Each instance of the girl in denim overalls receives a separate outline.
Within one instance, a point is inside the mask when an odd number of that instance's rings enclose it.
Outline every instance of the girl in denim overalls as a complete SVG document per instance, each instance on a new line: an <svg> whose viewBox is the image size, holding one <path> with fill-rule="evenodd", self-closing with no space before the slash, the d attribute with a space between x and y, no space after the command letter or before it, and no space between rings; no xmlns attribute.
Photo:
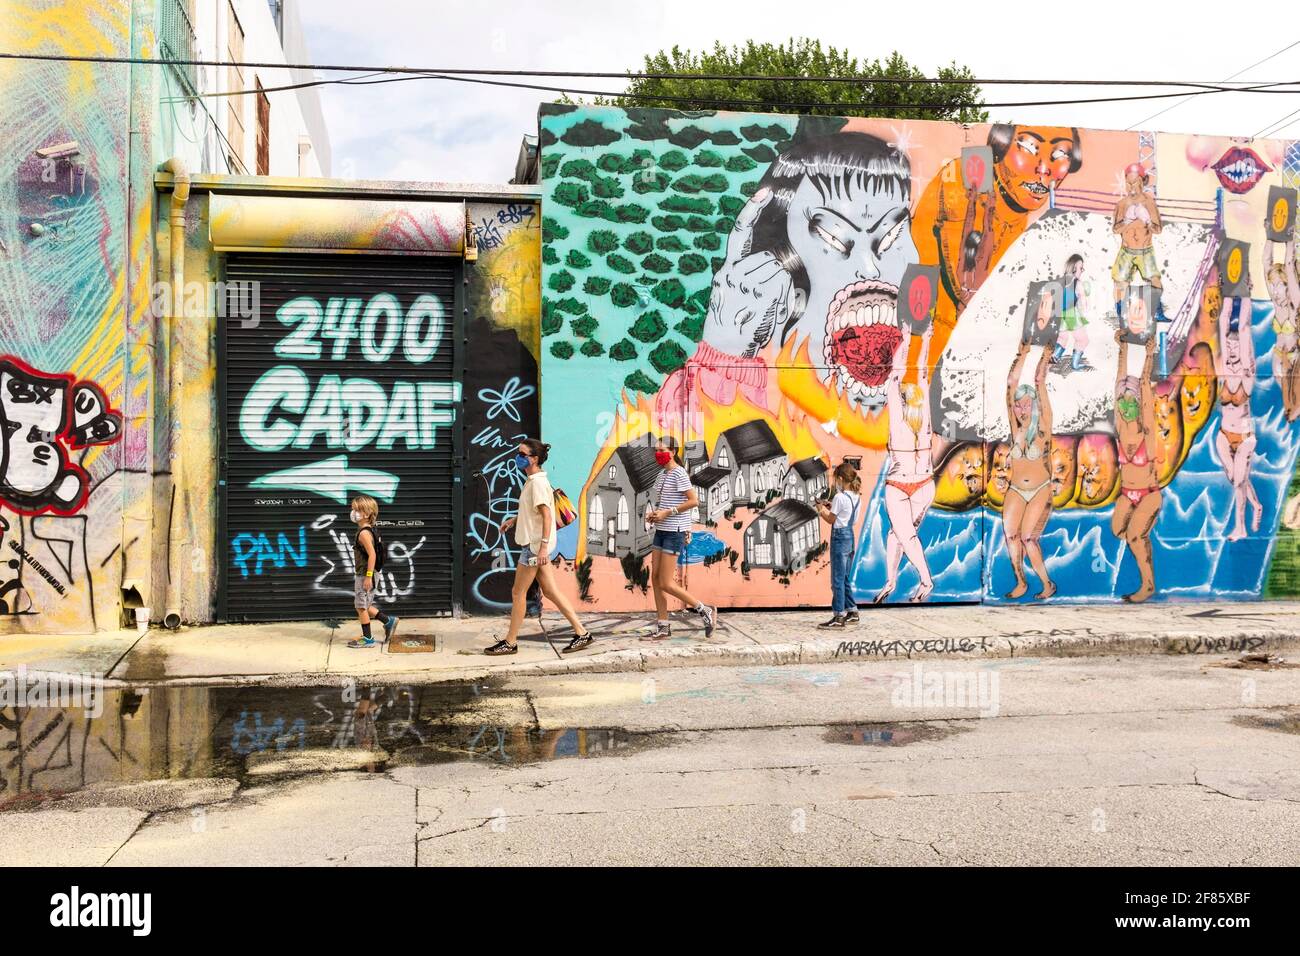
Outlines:
<svg viewBox="0 0 1300 956"><path fill-rule="evenodd" d="M852 596L851 569L855 546L854 530L860 501L860 481L857 471L851 464L842 463L833 471L833 486L836 492L831 501L820 500L816 503L819 516L831 525L830 544L830 561L833 617L818 626L823 629L840 629L859 620L856 604Z"/></svg>

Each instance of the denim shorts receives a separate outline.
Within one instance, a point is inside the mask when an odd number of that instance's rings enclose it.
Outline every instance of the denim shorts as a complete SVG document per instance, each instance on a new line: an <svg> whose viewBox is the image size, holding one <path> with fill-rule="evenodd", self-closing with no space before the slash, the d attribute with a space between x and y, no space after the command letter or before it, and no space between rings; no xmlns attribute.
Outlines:
<svg viewBox="0 0 1300 956"><path fill-rule="evenodd" d="M652 547L665 553L677 555L685 552L687 531L677 531L655 530Z"/></svg>
<svg viewBox="0 0 1300 956"><path fill-rule="evenodd" d="M363 585L366 579L364 575L354 575L354 608L358 610L365 610L376 606L376 593L374 587L367 591Z"/></svg>

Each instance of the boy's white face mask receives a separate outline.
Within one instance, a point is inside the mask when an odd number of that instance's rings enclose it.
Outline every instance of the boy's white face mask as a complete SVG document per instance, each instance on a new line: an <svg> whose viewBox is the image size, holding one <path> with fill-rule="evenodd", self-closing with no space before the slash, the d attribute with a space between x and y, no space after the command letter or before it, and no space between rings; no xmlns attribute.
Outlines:
<svg viewBox="0 0 1300 956"><path fill-rule="evenodd" d="M350 517L351 521L355 524L359 524L362 519L362 515L358 512L354 510L350 511Z"/></svg>

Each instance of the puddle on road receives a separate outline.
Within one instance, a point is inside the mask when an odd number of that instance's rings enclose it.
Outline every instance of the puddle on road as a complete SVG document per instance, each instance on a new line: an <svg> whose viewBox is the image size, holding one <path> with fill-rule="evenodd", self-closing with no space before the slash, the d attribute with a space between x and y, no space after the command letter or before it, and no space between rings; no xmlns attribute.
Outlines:
<svg viewBox="0 0 1300 956"><path fill-rule="evenodd" d="M1232 723L1237 726L1254 729L1262 729L1291 734L1300 734L1300 708L1294 707L1282 707L1273 709L1269 714L1238 715L1232 719Z"/></svg>
<svg viewBox="0 0 1300 956"><path fill-rule="evenodd" d="M618 728L573 728L542 730L517 721L532 712L524 691L503 689L501 680L420 685L372 685L299 687L221 686L147 687L103 690L98 700L57 700L74 706L0 707L0 810L23 808L95 785L127 784L171 779L248 778L251 764L260 775L281 762L290 776L296 767L336 766L331 758L348 756L351 769L377 771L398 767L474 760L508 766L641 750L662 744L662 735L630 733ZM363 751L375 751L375 761L366 761Z"/></svg>
<svg viewBox="0 0 1300 956"><path fill-rule="evenodd" d="M969 727L927 723L912 723L908 724L877 724L857 726L836 726L828 728L821 738L828 743L876 746L902 746L916 742L940 740L967 731Z"/></svg>

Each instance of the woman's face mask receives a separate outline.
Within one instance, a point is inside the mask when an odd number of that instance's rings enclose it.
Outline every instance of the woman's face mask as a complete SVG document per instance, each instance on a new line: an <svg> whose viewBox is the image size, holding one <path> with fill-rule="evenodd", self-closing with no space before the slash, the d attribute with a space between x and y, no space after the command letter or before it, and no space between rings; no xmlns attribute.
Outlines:
<svg viewBox="0 0 1300 956"><path fill-rule="evenodd" d="M655 452L655 457L658 464L662 467L667 467L672 460L672 455L669 451L660 449Z"/></svg>
<svg viewBox="0 0 1300 956"><path fill-rule="evenodd" d="M527 470L531 465L530 457L521 453L517 453L514 460L517 468L522 472Z"/></svg>
<svg viewBox="0 0 1300 956"><path fill-rule="evenodd" d="M351 521L355 524L359 524L362 520L362 516L357 510L352 510L350 513L350 517Z"/></svg>

